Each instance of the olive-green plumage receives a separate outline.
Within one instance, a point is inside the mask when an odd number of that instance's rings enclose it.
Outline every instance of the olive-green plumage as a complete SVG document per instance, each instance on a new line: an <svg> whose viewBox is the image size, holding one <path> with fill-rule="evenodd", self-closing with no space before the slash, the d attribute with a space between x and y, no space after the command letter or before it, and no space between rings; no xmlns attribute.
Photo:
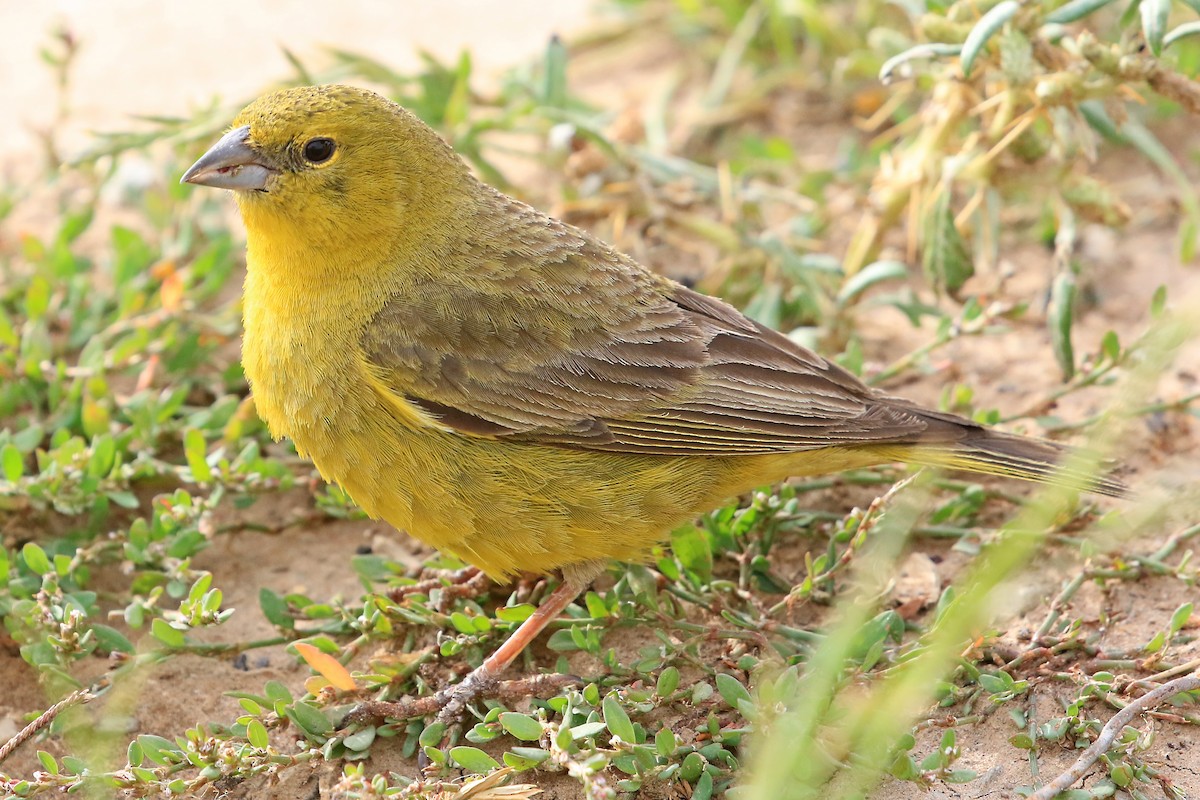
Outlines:
<svg viewBox="0 0 1200 800"><path fill-rule="evenodd" d="M1041 480L1053 475L1058 446L988 430L972 422L879 394L839 367L741 315L730 306L658 276L584 232L544 215L478 181L439 136L404 109L372 93L346 86L290 89L263 97L240 113L231 132L184 179L235 189L248 235L244 363L258 409L276 436L290 436L327 479L340 483L366 511L499 577L520 571L585 570L607 559L639 560L674 527L732 496L780 479L900 460ZM1120 486L1067 476L1063 480L1114 494Z"/></svg>

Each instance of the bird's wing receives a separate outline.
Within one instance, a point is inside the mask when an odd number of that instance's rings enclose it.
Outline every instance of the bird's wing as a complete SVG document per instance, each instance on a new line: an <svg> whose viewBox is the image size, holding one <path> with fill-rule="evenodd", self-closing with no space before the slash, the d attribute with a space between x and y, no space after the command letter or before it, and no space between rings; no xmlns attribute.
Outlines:
<svg viewBox="0 0 1200 800"><path fill-rule="evenodd" d="M552 246L535 238L511 254L481 259L474 280L449 285L450 275L435 276L392 299L367 328L362 345L377 382L444 425L464 434L597 450L665 455L748 454L794 451L843 444L920 441L939 427L935 440L957 439L952 426L905 403L875 394L849 373L776 332L751 321L729 305L653 275L595 240L580 236L565 239L560 228Z"/></svg>

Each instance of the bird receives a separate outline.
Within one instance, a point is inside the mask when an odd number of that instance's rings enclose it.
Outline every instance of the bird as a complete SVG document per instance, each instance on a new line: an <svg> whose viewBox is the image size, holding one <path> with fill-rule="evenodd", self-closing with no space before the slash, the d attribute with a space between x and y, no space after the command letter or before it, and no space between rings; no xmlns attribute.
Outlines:
<svg viewBox="0 0 1200 800"><path fill-rule="evenodd" d="M1067 450L1060 445L1004 432L867 387L857 376L723 302L662 276L579 228L556 219L482 182L443 138L410 111L374 92L341 84L275 90L244 107L225 134L181 177L181 182L233 191L247 235L242 365L257 409L275 438L289 437L326 480L339 484L364 511L502 581L521 573L561 574L561 583L479 668L438 693L444 719L460 714L610 563L643 561L675 528L752 489L792 478L900 462L1057 483L1110 495L1123 494L1120 482L1058 469Z"/></svg>

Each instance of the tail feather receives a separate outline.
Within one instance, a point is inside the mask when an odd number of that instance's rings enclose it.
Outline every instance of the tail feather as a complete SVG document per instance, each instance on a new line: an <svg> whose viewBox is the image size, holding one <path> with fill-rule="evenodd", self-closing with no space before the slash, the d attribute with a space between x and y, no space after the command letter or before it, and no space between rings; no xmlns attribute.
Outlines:
<svg viewBox="0 0 1200 800"><path fill-rule="evenodd" d="M1113 497L1128 495L1128 487L1120 481L1107 475L1092 474L1061 465L1071 454L1071 449L1054 443L979 429L977 434L952 443L933 443L911 446L902 460L915 463L1060 485Z"/></svg>

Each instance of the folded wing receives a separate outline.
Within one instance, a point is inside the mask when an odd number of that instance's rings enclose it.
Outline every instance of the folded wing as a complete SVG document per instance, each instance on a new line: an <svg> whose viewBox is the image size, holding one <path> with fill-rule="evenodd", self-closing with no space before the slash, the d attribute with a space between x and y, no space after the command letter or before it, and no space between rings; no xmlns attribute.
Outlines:
<svg viewBox="0 0 1200 800"><path fill-rule="evenodd" d="M368 328L363 345L381 383L446 426L462 433L575 448L662 455L722 455L774 453L852 444L958 441L978 425L877 394L847 372L774 331L753 322L728 305L647 272L604 245L537 214L542 226L523 225L519 248L481 258L487 242L477 243L478 273L453 286L434 278L393 299ZM500 234L490 241L513 241Z"/></svg>

